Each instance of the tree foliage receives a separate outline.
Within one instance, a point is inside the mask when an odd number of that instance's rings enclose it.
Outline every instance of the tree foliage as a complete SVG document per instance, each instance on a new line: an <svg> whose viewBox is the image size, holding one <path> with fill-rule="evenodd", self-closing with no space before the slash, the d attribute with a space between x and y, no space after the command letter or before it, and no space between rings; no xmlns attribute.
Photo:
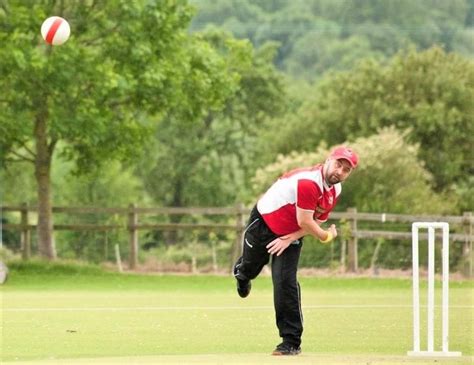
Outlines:
<svg viewBox="0 0 474 365"><path fill-rule="evenodd" d="M192 29L199 30L212 23L232 32L236 37L249 39L257 46L269 41L276 41L281 43L274 63L297 78L319 79L321 75L333 68L349 70L356 62L368 56L374 56L388 58L409 45L413 45L419 49L425 49L439 43L448 51L453 51L472 56L474 52L472 37L472 1L466 0L443 1L429 0L387 0L383 1L371 0L322 0L264 1L192 0L198 11L192 23Z"/></svg>
<svg viewBox="0 0 474 365"><path fill-rule="evenodd" d="M284 84L281 77L272 65L271 60L274 54L272 45L268 45L258 50L253 49L249 42L235 39L228 34L214 29L210 29L194 36L210 43L226 61L220 78L227 87L233 86L233 91L225 102L222 110L210 109L201 114L185 116L171 113L159 123L156 134L156 143L149 146L151 159L142 160L139 170L149 192L160 204L176 206L191 205L224 205L233 204L238 196L249 186L249 179L255 168L254 156L257 152L254 145L265 120L284 112L285 100ZM234 74L238 76L233 83L225 81L226 74Z"/></svg>
<svg viewBox="0 0 474 365"><path fill-rule="evenodd" d="M129 160L141 154L142 146L152 133L155 120L171 119L178 114L190 124L207 110L219 108L232 90L236 77L235 73L226 74L225 62L208 43L186 33L191 11L184 1L141 1L87 2L70 0L59 2L52 1L4 2L1 9L0 48L0 87L2 110L0 117L0 159L3 165L21 157L34 163L38 187L40 252L52 259L55 255L52 236L51 195L51 165L57 142L63 142L63 157L75 161L79 171L87 171L108 160ZM65 45L58 47L47 46L40 37L40 24L51 14L62 15L69 21L73 30L71 38Z"/></svg>
<svg viewBox="0 0 474 365"><path fill-rule="evenodd" d="M48 121L48 134L49 144L61 140L68 141L67 156L76 158L81 168L85 169L101 160L118 157L125 158L137 150L147 131L147 123L141 112L145 110L158 114L177 101L173 82L177 81L174 76L187 65L174 63L185 40L184 29L191 16L189 9L182 5L166 5L118 2L108 3L93 3L70 1L57 4L53 2L7 2L3 9L1 38L2 101L4 106L2 116L2 136L14 137L2 140L2 146L13 142L20 146L28 143L33 136L35 116L43 115ZM60 13L69 20L73 29L71 39L62 47L50 47L43 42L38 30L42 21L53 12ZM11 150L2 148L3 157Z"/></svg>
<svg viewBox="0 0 474 365"><path fill-rule="evenodd" d="M456 54L445 52L437 47L419 53L414 50L399 53L388 65L372 61L366 61L350 72L338 73L329 76L317 86L314 95L289 122L282 119L280 139L275 144L276 150L286 153L292 150L311 151L316 141L326 140L329 144L335 144L361 136L368 136L375 133L380 127L393 126L400 130L408 130L407 138L413 143L420 143L419 156L426 164L427 168L434 176L434 184L438 190L449 188L473 173L472 152L474 129L473 111L474 89L474 63Z"/></svg>

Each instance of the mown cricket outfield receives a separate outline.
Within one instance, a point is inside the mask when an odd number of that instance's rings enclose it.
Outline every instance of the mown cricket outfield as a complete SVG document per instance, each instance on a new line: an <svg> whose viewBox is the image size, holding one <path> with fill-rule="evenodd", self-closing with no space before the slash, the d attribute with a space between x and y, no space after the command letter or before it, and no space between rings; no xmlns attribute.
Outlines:
<svg viewBox="0 0 474 365"><path fill-rule="evenodd" d="M242 299L236 294L234 280L229 276L141 275L106 273L86 267L69 270L63 267L48 269L13 269L8 282L0 288L2 307L2 361L19 363L28 362L57 364L72 363L132 363L258 364L262 363L339 364L472 364L474 351L474 286L472 281L451 281L450 286L450 348L462 352L463 357L455 359L419 359L407 357L406 353L412 346L412 284L410 279L331 278L301 277L302 301L305 326L301 356L282 359L269 355L279 340L275 332L271 279L267 277L257 278L249 298ZM441 342L440 298L440 282L436 281L435 346L439 347ZM422 291L422 329L426 322L426 291ZM425 330L420 340L426 345ZM426 289L426 281L420 282Z"/></svg>

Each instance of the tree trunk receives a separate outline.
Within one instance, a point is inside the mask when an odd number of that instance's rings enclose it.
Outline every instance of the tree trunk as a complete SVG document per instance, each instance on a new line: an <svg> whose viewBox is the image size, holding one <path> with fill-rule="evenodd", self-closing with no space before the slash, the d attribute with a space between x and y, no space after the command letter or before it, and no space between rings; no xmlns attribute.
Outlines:
<svg viewBox="0 0 474 365"><path fill-rule="evenodd" d="M56 252L53 234L53 222L51 198L51 167L52 155L55 143L51 142L48 146L47 125L47 112L39 112L36 118L34 131L36 143L35 174L37 184L38 200L38 217L37 232L39 252L41 256L45 257L51 260L56 259Z"/></svg>

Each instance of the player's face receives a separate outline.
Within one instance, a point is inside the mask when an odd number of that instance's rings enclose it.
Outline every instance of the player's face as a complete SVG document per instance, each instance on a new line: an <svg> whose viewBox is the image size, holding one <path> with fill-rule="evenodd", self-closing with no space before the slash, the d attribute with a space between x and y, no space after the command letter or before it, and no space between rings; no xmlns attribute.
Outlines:
<svg viewBox="0 0 474 365"><path fill-rule="evenodd" d="M348 161L344 159L329 159L326 164L326 169L325 174L326 180L330 185L334 185L347 179L347 178L351 173L353 169Z"/></svg>

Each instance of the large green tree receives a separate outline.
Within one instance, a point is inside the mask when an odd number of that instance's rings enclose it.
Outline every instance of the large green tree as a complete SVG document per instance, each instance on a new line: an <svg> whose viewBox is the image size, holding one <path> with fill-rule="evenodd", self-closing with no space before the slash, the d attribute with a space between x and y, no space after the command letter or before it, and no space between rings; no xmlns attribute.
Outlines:
<svg viewBox="0 0 474 365"><path fill-rule="evenodd" d="M249 181L254 172L258 158L255 146L265 120L285 113L285 91L283 79L272 63L276 48L270 44L255 50L248 41L237 40L228 34L210 28L204 32L195 34L196 37L207 40L227 61L225 67L239 75L234 93L226 101L223 110L208 109L204 114L183 115L181 110L171 113L158 124L156 135L156 142L148 154L154 157L142 161L138 171L145 181L148 191L159 204L176 206L197 205L224 205L233 204L249 186Z"/></svg>
<svg viewBox="0 0 474 365"><path fill-rule="evenodd" d="M77 0L45 1L2 1L0 9L0 100L1 105L0 124L1 161L4 167L17 159L33 162L37 185L38 205L38 238L40 254L49 258L56 256L52 230L53 222L52 217L51 164L58 142L63 141L62 156L75 162L79 171L86 171L110 159L127 160L140 154L143 144L154 129L153 121L161 120L172 110L178 110L182 101L186 100L185 112L190 116L218 107L232 90L233 75L225 75L221 71L224 61L206 42L188 36L186 29L193 13L184 1L177 0L147 1L81 1ZM52 15L64 16L71 24L72 34L66 45L51 47L43 42L39 31L42 21Z"/></svg>
<svg viewBox="0 0 474 365"><path fill-rule="evenodd" d="M387 64L369 61L363 63L350 72L336 73L328 77L316 87L315 91L308 101L290 121L282 119L275 128L281 132L275 139L274 147L276 152L288 153L292 150L311 151L317 141L324 140L331 144L335 144L361 136L368 136L375 133L380 127L393 126L401 130L408 130L407 139L413 143L420 143L419 156L434 177L433 185L439 190L450 188L455 184L466 181L466 177L473 174L472 153L474 130L474 62L453 53L446 53L441 48L435 47L429 50L418 52L414 50L400 53Z"/></svg>
<svg viewBox="0 0 474 365"><path fill-rule="evenodd" d="M280 45L275 63L294 77L314 80L319 78L320 74L332 69L351 69L359 59L374 55L390 57L411 43L420 49L425 49L439 43L448 50L472 56L474 52L474 44L472 40L472 22L473 6L471 0L453 0L449 1L427 0L336 0L212 0L191 0L198 7L198 12L192 23L192 29L200 30L212 23L232 32L237 37L250 39L257 47L269 41L278 41Z"/></svg>

